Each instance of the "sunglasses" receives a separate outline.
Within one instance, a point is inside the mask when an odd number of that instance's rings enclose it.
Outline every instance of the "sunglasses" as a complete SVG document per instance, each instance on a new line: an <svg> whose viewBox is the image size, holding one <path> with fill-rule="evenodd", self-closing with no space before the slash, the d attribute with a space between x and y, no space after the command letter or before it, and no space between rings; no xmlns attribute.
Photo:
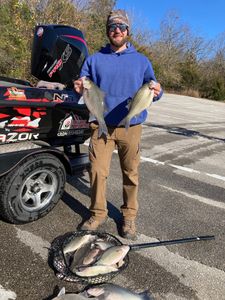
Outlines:
<svg viewBox="0 0 225 300"><path fill-rule="evenodd" d="M125 32L128 28L129 27L125 24L118 23L114 23L108 26L109 33L110 32L116 31L114 30L117 28L119 28L121 32Z"/></svg>

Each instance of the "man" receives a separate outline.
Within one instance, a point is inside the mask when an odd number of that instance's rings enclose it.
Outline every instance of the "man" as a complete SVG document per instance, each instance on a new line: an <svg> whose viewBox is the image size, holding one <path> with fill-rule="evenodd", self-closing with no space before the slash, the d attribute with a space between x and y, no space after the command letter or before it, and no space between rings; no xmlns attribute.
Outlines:
<svg viewBox="0 0 225 300"><path fill-rule="evenodd" d="M85 222L81 228L83 230L96 230L99 226L105 222L107 215L107 204L105 196L106 188L106 180L109 173L110 163L113 151L117 146L123 178L123 203L121 210L123 215L122 236L126 238L135 239L136 235L135 219L136 219L138 208L137 194L138 190L138 169L140 158L141 123L145 121L147 114L146 110L140 113L139 116L132 118L128 131L124 128L117 125L128 113L127 106L138 90L144 83L152 81L149 88L154 89L154 101L159 99L162 95L162 91L159 83L157 83L151 63L145 56L137 52L133 46L128 41L129 32L130 28L128 16L124 10L113 10L108 17L106 27L107 34L110 44L93 55L87 58L82 68L80 76L87 76L105 92L105 102L107 109L105 120L109 133L106 141L102 138L98 138L98 125L95 119L89 123L92 131L89 149L89 154L91 166L90 176L91 186L91 203L90 210L92 214L91 218ZM82 80L80 79L74 82L74 87L77 92L82 93L83 89Z"/></svg>

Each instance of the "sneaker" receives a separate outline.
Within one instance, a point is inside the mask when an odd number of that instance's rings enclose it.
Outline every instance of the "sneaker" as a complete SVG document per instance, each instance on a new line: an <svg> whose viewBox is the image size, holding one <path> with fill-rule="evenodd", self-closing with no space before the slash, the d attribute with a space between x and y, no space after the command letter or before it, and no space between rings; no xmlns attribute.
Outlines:
<svg viewBox="0 0 225 300"><path fill-rule="evenodd" d="M123 222L121 235L123 235L121 236L127 239L136 240L137 238L136 234L136 230L135 221L133 220L124 220Z"/></svg>
<svg viewBox="0 0 225 300"><path fill-rule="evenodd" d="M105 223L106 219L98 219L92 216L93 217L90 217L87 221L86 220L83 224L79 229L82 230L97 230L97 228L101 225Z"/></svg>

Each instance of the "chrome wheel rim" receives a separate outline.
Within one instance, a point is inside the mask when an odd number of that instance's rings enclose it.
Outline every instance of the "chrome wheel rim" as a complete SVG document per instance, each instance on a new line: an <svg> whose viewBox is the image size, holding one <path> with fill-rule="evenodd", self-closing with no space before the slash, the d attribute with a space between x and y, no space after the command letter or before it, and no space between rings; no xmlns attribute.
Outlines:
<svg viewBox="0 0 225 300"><path fill-rule="evenodd" d="M22 207L27 211L37 211L41 209L49 204L56 193L58 185L58 181L56 175L52 171L48 170L41 170L33 172L29 177L27 177L20 190L20 199Z"/></svg>

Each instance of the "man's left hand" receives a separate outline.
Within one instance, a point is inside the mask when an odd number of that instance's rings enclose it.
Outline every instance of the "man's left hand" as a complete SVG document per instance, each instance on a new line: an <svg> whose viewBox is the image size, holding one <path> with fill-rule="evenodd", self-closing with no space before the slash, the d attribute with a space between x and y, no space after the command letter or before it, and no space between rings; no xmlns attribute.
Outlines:
<svg viewBox="0 0 225 300"><path fill-rule="evenodd" d="M161 88L161 87L160 83L156 82L152 80L151 80L149 84L149 88L154 90L154 97L156 97L160 94Z"/></svg>

